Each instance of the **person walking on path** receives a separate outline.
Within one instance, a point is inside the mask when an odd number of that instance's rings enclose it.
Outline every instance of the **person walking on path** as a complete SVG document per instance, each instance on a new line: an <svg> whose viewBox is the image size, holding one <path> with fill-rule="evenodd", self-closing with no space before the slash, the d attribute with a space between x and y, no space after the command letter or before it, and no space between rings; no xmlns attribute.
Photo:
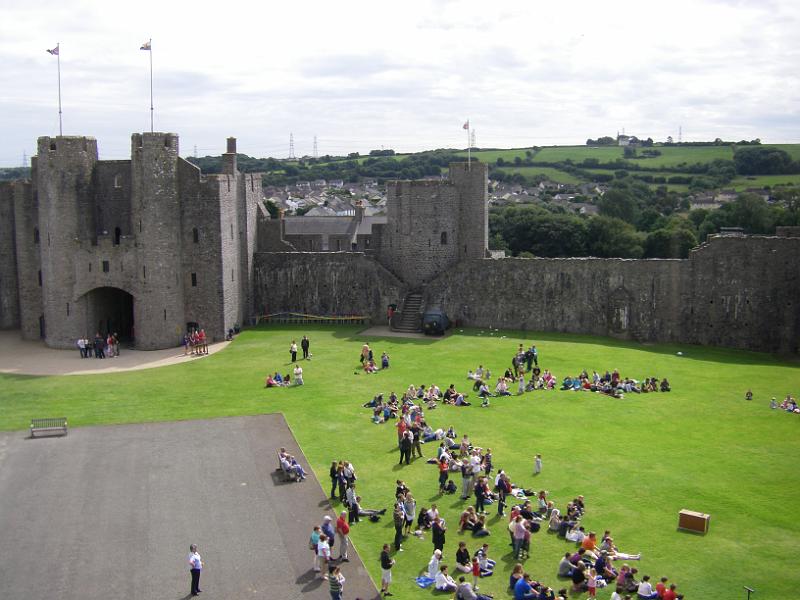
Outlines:
<svg viewBox="0 0 800 600"><path fill-rule="evenodd" d="M349 538L349 533L350 529L347 516L348 515L347 511L341 511L340 515L336 523L336 533L339 538L340 544L340 549L339 560L342 562L349 562L348 556Z"/></svg>
<svg viewBox="0 0 800 600"><path fill-rule="evenodd" d="M200 576L203 566L203 562L201 557L197 550L197 544L190 544L190 552L188 557L188 561L190 568L191 583L190 592L192 596L196 596L203 591L199 589L199 584Z"/></svg>
<svg viewBox="0 0 800 600"><path fill-rule="evenodd" d="M290 347L291 361L292 363L296 362L297 358L297 344L295 340L292 340Z"/></svg>
<svg viewBox="0 0 800 600"><path fill-rule="evenodd" d="M303 359L305 360L309 359L310 354L309 353L310 341L306 335L304 335L301 341L301 347L303 355Z"/></svg>
<svg viewBox="0 0 800 600"><path fill-rule="evenodd" d="M380 557L382 573L381 578L381 594L385 597L394 595L389 591L389 587L392 581L392 574L391 570L396 561L390 557L389 552L390 547L389 544L384 544Z"/></svg>

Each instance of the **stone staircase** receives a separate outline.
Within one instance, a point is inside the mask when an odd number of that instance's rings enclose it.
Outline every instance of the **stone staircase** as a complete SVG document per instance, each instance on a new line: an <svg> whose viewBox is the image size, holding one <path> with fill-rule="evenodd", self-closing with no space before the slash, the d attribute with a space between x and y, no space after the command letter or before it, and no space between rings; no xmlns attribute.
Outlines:
<svg viewBox="0 0 800 600"><path fill-rule="evenodd" d="M399 315L396 323L394 323L392 329L403 332L421 332L421 318L422 294L415 292L411 292L405 298Z"/></svg>

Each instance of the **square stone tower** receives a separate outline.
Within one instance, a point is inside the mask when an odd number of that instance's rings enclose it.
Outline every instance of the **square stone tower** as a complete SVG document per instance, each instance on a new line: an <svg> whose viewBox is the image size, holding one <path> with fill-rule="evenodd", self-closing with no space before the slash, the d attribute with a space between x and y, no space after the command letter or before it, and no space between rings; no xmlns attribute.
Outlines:
<svg viewBox="0 0 800 600"><path fill-rule="evenodd" d="M378 260L412 289L417 289L448 268L465 259L486 257L488 245L488 168L485 163L451 163L448 181L396 181L387 183L387 223L383 229Z"/></svg>

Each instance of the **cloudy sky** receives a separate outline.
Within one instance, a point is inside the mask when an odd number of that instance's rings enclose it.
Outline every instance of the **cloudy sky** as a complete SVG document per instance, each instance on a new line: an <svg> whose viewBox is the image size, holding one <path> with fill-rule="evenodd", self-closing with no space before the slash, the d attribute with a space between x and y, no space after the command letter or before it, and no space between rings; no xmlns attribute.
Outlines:
<svg viewBox="0 0 800 600"><path fill-rule="evenodd" d="M502 2L455 0L257 2L149 1L3 0L0 17L0 166L18 166L34 152L37 136L58 134L56 58L44 51L60 43L64 134L96 136L102 158L127 158L131 132L149 130L149 55L138 47L152 37L156 130L179 133L182 155L222 153L227 135L239 138L239 151L256 156L287 157L292 132L297 156L312 153L315 135L320 156L385 147L403 151L467 145L463 122L469 119L480 147L514 147L576 143L618 131L661 140L682 130L684 140L761 138L767 142L800 142L800 3L796 0L725 0Z"/></svg>

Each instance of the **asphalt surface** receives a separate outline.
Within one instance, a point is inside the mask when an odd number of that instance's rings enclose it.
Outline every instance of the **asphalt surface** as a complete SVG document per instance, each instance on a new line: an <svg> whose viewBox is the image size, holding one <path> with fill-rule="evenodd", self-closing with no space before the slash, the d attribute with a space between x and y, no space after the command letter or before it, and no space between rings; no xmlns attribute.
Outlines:
<svg viewBox="0 0 800 600"><path fill-rule="evenodd" d="M305 468L307 464L281 414L196 421L70 429L69 436L29 439L24 432L0 433L0 598L47 598L94 600L113 598L140 599L188 599L189 577L186 560L190 543L196 543L205 562L200 584L203 599L330 599L326 582L314 577L308 539L312 527L331 512L325 494L309 468L306 482L283 484L277 472L276 448L285 446ZM343 566L346 599L372 600L380 597L357 554L351 548L350 561Z"/></svg>
<svg viewBox="0 0 800 600"><path fill-rule="evenodd" d="M18 330L0 330L0 373L40 375L75 375L105 373L138 370L184 363L189 361L202 360L208 356L226 348L230 342L221 342L209 344L209 355L185 355L183 347L149 351L135 350L123 347L118 357L102 359L89 358L82 359L77 348L69 350L48 348L42 340L22 340Z"/></svg>

